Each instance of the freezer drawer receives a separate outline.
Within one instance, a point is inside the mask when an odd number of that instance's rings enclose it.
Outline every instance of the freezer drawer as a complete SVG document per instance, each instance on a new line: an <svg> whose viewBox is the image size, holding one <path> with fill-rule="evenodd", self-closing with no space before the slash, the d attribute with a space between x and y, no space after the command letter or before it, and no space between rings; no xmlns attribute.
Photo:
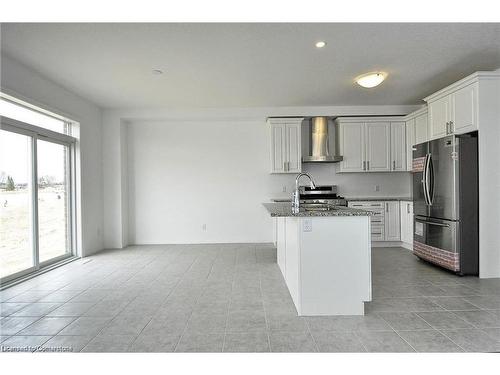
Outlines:
<svg viewBox="0 0 500 375"><path fill-rule="evenodd" d="M413 248L414 254L424 259L456 272L460 270L460 259L458 238L459 228L459 222L454 221L440 220L426 217L416 216L414 220L414 243Z"/></svg>
<svg viewBox="0 0 500 375"><path fill-rule="evenodd" d="M441 220L432 218L426 218L419 216L415 216L414 223L414 240L430 246L453 252L458 252L457 236L459 223L455 221Z"/></svg>

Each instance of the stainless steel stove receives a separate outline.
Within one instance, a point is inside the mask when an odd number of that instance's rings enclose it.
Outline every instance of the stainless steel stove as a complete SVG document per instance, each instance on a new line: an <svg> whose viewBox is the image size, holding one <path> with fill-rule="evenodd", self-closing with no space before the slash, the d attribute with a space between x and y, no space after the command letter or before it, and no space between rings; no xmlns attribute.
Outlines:
<svg viewBox="0 0 500 375"><path fill-rule="evenodd" d="M338 206L347 206L347 202L345 198L338 195L337 190L337 185L317 185L314 189L309 186L299 186L300 200L301 203L316 204L322 204Z"/></svg>

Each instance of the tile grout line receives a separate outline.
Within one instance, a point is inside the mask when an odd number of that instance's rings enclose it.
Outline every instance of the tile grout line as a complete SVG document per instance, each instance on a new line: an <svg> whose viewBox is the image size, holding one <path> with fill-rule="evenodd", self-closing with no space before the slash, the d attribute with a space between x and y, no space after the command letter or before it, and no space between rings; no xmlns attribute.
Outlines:
<svg viewBox="0 0 500 375"><path fill-rule="evenodd" d="M268 320L268 313L265 306L264 301L262 287L262 278L261 269L259 266L259 286L261 297L262 304L264 313L264 317L266 326L266 333L269 351L270 352L272 352L271 341L270 337L271 331L270 326ZM256 265L257 263L257 250L255 246Z"/></svg>

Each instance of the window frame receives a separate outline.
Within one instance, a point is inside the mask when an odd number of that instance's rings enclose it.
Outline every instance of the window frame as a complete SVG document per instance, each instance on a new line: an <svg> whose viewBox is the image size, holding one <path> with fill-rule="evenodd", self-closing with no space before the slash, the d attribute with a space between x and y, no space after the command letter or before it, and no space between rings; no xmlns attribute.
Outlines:
<svg viewBox="0 0 500 375"><path fill-rule="evenodd" d="M78 258L77 223L76 175L77 167L76 162L77 138L67 134L63 134L4 116L0 116L0 129L30 137L31 145L31 179L32 191L31 195L32 219L32 233L31 233L33 257L33 266L29 268L4 277L0 278L0 287L22 277L37 273L60 262L66 261L70 258ZM62 145L68 147L68 154L69 176L68 186L69 190L67 199L68 201L68 217L69 223L67 236L69 236L68 246L70 246L69 251L57 257L41 262L39 260L39 238L38 207L38 178L37 173L38 169L37 140L41 140ZM65 124L69 129L72 123L69 121L60 119L65 122ZM30 110L31 108L20 105Z"/></svg>

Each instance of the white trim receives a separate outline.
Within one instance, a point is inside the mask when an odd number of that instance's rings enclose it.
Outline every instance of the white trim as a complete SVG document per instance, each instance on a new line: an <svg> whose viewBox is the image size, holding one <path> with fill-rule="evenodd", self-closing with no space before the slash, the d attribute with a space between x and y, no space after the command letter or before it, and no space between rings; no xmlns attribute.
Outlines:
<svg viewBox="0 0 500 375"><path fill-rule="evenodd" d="M480 79L495 79L500 77L500 72L478 71L434 93L424 98L423 100L429 103L437 100L451 93L478 81Z"/></svg>
<svg viewBox="0 0 500 375"><path fill-rule="evenodd" d="M68 144L75 143L77 139L69 135L61 133L55 132L51 130L33 125L28 123L13 119L9 117L0 115L0 128L4 128L14 132L19 133L16 129L20 129L25 130L31 134L36 134L40 139L45 140L49 140L54 141L61 144Z"/></svg>
<svg viewBox="0 0 500 375"><path fill-rule="evenodd" d="M426 103L423 107L418 110L411 113L404 117L404 121L408 121L420 116L428 113L428 108Z"/></svg>
<svg viewBox="0 0 500 375"><path fill-rule="evenodd" d="M77 122L81 122L79 117L61 110L57 108L54 108L31 98L25 96L15 91L3 86L0 86L0 97L6 100L21 106L39 113L58 119L72 123Z"/></svg>
<svg viewBox="0 0 500 375"><path fill-rule="evenodd" d="M342 123L350 123L354 122L357 123L364 122L362 123L381 122L403 122L405 121L405 117L401 116L383 116L377 117L371 116L363 117L365 116L361 116L359 117L337 117L336 120Z"/></svg>
<svg viewBox="0 0 500 375"><path fill-rule="evenodd" d="M371 245L373 248L388 247L402 247L406 249L408 249L404 242L398 241L373 241L372 240Z"/></svg>

